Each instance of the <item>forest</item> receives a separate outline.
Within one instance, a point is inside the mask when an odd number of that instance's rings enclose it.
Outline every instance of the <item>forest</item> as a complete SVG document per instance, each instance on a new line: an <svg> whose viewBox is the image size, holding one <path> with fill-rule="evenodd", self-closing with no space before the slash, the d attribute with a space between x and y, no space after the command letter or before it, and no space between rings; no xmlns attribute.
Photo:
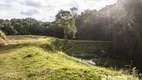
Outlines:
<svg viewBox="0 0 142 80"><path fill-rule="evenodd" d="M65 15L71 14L71 12L69 11L60 10L56 16L55 15L56 19L52 22L48 22L37 20L31 17L26 18L22 19L18 19L14 18L9 20L7 19L0 19L0 30L4 32L6 36L10 36L13 35L17 36L21 35L22 36L29 35L48 36L58 38L60 40L61 38L61 42L55 41L58 42L54 44L58 47L57 44L62 44L63 51L67 52L70 50L66 50L68 49L72 49L76 44L80 44L76 42L78 41L96 41L109 42L109 44L105 43L101 43L104 48L104 44L105 46L105 52L101 51L101 52L105 54L101 55L101 57L106 57L115 60L129 61L132 67L136 67L136 69L140 74L142 71L142 63L141 65L142 59L142 8L142 1L140 0L118 0L117 3L105 6L105 7L99 10L91 10L89 9L85 10L79 14L73 14L73 19L68 20L64 21L64 20L60 18ZM67 39L73 43L73 42L75 43L71 45L71 48L67 44L63 44L64 42L62 41L64 38ZM69 25L65 23L71 22L69 30L65 27L59 27ZM70 9L72 10L71 11L75 10L79 10L75 7L74 7ZM92 46L97 45L92 43L88 44L88 45ZM83 42L81 43L87 46L87 43ZM98 80L96 79L89 79L92 80ZM0 75L0 80L1 78L1 73ZM81 48L81 46L77 49ZM66 49L64 47L68 47ZM73 53L73 51L70 51L71 52ZM62 16L60 15L63 14ZM1 58L0 61L1 63ZM35 75L30 75L33 76ZM86 80L88 79L83 79Z"/></svg>

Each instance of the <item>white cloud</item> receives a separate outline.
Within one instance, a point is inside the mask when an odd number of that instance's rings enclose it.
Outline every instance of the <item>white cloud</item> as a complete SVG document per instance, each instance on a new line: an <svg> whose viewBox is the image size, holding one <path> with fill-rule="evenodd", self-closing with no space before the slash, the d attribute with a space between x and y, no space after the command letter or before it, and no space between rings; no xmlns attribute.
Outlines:
<svg viewBox="0 0 142 80"><path fill-rule="evenodd" d="M80 12L86 9L95 9L99 10L100 9L106 5L108 5L116 2L118 0L0 0L0 18L6 19L17 18L21 18L32 17L39 20L46 21L53 21L55 17L54 17L57 13L59 10L63 9L67 10L72 7L76 7L78 8Z"/></svg>
<svg viewBox="0 0 142 80"><path fill-rule="evenodd" d="M21 11L20 14L28 16L30 16L40 13L36 10L29 10L27 11Z"/></svg>

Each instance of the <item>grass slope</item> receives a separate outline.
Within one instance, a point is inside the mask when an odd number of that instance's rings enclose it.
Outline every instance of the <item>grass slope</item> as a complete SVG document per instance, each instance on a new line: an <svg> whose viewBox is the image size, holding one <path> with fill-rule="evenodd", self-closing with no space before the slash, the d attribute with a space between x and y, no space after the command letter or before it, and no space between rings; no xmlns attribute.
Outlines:
<svg viewBox="0 0 142 80"><path fill-rule="evenodd" d="M55 42L55 38L50 37L38 36L10 36L8 37L9 41L9 45L0 49L0 80L138 80L137 78L131 75L121 73L123 72L121 71L117 71L105 69L106 68L97 67L90 65L87 63L77 59L68 56L64 53L60 51L52 51L48 48L52 48L49 46L53 46L52 43L54 40Z"/></svg>
<svg viewBox="0 0 142 80"><path fill-rule="evenodd" d="M62 46L65 46L66 50L68 53L68 55L81 58L88 59L96 57L99 55L101 56L102 54L102 52L100 51L104 50L104 51L108 48L105 48L109 46L111 42L107 41L96 41L82 40L71 40L73 41L68 41L70 42ZM59 40L62 42L63 44L63 40Z"/></svg>
<svg viewBox="0 0 142 80"><path fill-rule="evenodd" d="M60 45L61 43L64 47L66 51L66 53L70 56L71 56L87 60L91 60L96 63L97 66L109 67L118 68L126 68L125 64L126 65L130 65L131 63L131 61L119 60L118 58L117 60L110 57L113 54L108 50L112 48L111 45L112 45L111 42L107 41L97 41L81 40L74 40L67 42L69 43L63 44L64 42L64 41L60 39L59 42L60 40Z"/></svg>

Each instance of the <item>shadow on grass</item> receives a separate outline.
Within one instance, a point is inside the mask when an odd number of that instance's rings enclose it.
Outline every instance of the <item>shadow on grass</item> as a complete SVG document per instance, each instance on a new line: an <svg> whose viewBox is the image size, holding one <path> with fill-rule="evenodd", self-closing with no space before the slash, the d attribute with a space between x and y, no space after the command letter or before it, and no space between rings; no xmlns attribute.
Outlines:
<svg viewBox="0 0 142 80"><path fill-rule="evenodd" d="M30 43L14 44L8 44L10 45L0 47L0 54L7 53L16 49L19 49L24 47L33 46L41 48L45 50L46 51L57 51L57 49L58 51L57 46L54 45L54 42L50 44L46 43L48 44L44 43L46 44L42 44Z"/></svg>
<svg viewBox="0 0 142 80"><path fill-rule="evenodd" d="M23 43L25 44L10 44L6 46L0 47L0 55L1 53L5 53L5 52L13 50L18 48L22 48L27 46L31 46L35 44Z"/></svg>

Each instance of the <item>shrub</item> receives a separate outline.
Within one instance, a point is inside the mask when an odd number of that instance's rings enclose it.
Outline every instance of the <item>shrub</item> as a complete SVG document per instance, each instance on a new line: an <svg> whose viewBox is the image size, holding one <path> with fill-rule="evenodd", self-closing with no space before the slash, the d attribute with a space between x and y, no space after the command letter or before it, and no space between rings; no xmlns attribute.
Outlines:
<svg viewBox="0 0 142 80"><path fill-rule="evenodd" d="M5 40L7 40L6 36L0 29L0 37L4 39Z"/></svg>
<svg viewBox="0 0 142 80"><path fill-rule="evenodd" d="M7 39L4 33L0 30L0 46L8 45L7 40Z"/></svg>

